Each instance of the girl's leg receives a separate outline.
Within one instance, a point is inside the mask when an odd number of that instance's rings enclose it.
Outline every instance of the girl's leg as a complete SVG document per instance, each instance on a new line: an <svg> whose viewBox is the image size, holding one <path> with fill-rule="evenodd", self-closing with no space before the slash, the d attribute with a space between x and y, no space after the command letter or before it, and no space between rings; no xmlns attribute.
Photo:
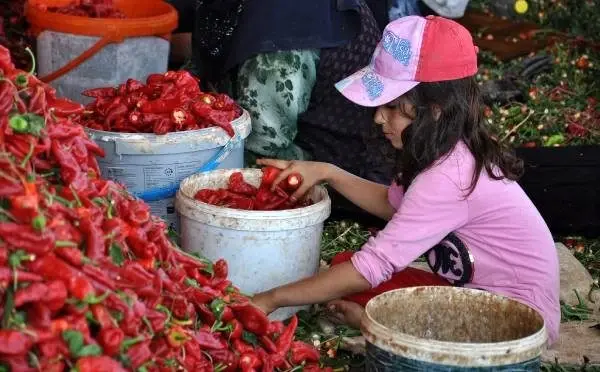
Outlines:
<svg viewBox="0 0 600 372"><path fill-rule="evenodd" d="M418 286L448 286L452 285L442 278L432 273L426 271L413 268L408 268L392 276L391 279L370 290L345 297L344 300L355 302L364 307L371 298L388 291L396 289ZM332 260L332 266L350 260L354 252L344 252L335 256Z"/></svg>

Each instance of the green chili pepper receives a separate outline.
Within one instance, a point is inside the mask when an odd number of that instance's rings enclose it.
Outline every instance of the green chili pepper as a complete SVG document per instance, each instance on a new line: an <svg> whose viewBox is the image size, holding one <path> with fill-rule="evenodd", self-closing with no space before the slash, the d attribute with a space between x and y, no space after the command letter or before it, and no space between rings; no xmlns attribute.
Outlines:
<svg viewBox="0 0 600 372"><path fill-rule="evenodd" d="M14 131L18 133L26 133L29 127L29 123L23 116L19 115L13 115L9 120L9 124L10 126L13 130Z"/></svg>
<svg viewBox="0 0 600 372"><path fill-rule="evenodd" d="M221 319L222 314L225 308L225 302L221 299L217 298L211 302L210 307L213 313L217 319Z"/></svg>
<svg viewBox="0 0 600 372"><path fill-rule="evenodd" d="M44 215L41 214L37 216L32 220L32 225L36 230L40 231L44 230L44 229L46 225L46 219Z"/></svg>

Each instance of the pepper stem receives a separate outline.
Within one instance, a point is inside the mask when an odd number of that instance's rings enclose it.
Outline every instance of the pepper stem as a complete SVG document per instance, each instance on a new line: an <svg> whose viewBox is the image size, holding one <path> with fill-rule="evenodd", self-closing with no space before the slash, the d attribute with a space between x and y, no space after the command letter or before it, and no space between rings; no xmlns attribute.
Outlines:
<svg viewBox="0 0 600 372"><path fill-rule="evenodd" d="M27 48L26 46L25 51L30 55L32 63L32 67L30 71L29 70L29 74L34 75L35 73L36 65L36 61L35 56L31 49L28 46Z"/></svg>

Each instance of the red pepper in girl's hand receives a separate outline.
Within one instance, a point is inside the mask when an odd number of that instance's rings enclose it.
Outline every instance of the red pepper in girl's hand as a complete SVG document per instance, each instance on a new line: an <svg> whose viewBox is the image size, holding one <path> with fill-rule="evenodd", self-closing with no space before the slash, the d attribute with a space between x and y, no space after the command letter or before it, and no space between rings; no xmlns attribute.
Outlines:
<svg viewBox="0 0 600 372"><path fill-rule="evenodd" d="M261 186L270 187L273 183L279 174L280 174L281 170L277 168L269 166L262 168L262 179Z"/></svg>
<svg viewBox="0 0 600 372"><path fill-rule="evenodd" d="M283 189L284 188L288 193L292 193L294 192L299 188L302 183L303 180L301 175L296 173L289 175L285 181Z"/></svg>

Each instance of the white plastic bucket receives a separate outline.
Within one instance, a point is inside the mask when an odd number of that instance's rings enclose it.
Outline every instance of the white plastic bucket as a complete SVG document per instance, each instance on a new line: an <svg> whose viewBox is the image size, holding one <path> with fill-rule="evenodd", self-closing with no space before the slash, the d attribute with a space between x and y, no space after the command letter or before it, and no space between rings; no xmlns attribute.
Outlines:
<svg viewBox="0 0 600 372"><path fill-rule="evenodd" d="M118 133L86 129L92 139L106 151L105 158L97 158L103 177L122 183L131 193L139 193L151 189L176 185L185 178L197 172L199 168L222 149L231 138L220 128L214 127L200 130L168 133L164 135L127 133ZM235 132L242 140L239 146L232 149L228 156L224 158L218 167L220 169L239 168L244 166L244 150L243 141L251 131L250 115L245 110L241 117L232 122ZM153 214L165 219L171 228L179 232L179 223L174 204L175 197L154 201L148 201Z"/></svg>
<svg viewBox="0 0 600 372"><path fill-rule="evenodd" d="M219 207L196 201L193 197L198 190L205 188L215 189L227 186L229 176L235 171L242 171L247 182L259 186L262 170L254 169L220 170L192 176L182 181L176 199L176 207L181 219L180 237L183 251L196 252L211 260L223 258L229 263L230 278L244 293L254 294L317 274L319 268L320 258L320 244L324 221L329 217L331 210L331 202L325 187L317 186L310 193L315 204L304 208L279 211L248 211ZM269 318L280 320L286 319L304 307L281 308L272 314Z"/></svg>
<svg viewBox="0 0 600 372"><path fill-rule="evenodd" d="M367 342L366 371L457 372L536 372L540 370L540 356L546 344L547 335L543 318L537 311L517 301L481 290L444 286L422 286L389 291L371 299L367 304L361 321L361 330Z"/></svg>

